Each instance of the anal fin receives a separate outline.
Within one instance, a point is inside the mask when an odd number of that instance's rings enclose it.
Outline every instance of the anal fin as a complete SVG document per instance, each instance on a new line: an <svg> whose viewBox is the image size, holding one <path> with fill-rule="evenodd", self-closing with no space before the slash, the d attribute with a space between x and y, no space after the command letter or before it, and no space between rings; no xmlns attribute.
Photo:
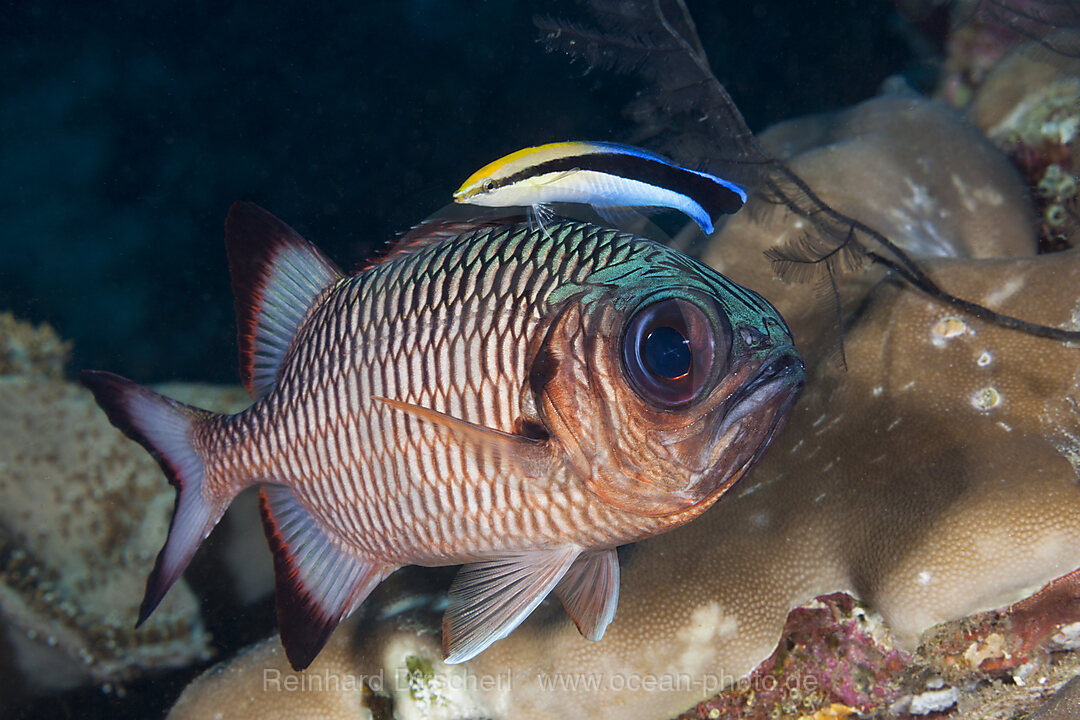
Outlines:
<svg viewBox="0 0 1080 720"><path fill-rule="evenodd" d="M276 600L279 630L283 647L291 665L296 671L306 668L320 651L339 622L352 612L395 567L367 561L338 548L324 533L287 487L268 485L260 490L260 506L266 534L274 555L276 582Z"/></svg>
<svg viewBox="0 0 1080 720"><path fill-rule="evenodd" d="M583 553L556 586L555 592L582 635L590 640L597 641L602 638L607 627L614 617L618 603L620 574L617 553L614 549Z"/></svg>
<svg viewBox="0 0 1080 720"><path fill-rule="evenodd" d="M580 552L580 547L569 545L546 550L516 552L464 566L455 578L449 592L449 606L443 619L442 644L445 662L449 664L461 663L474 657L496 641L508 635L525 619L559 582Z"/></svg>

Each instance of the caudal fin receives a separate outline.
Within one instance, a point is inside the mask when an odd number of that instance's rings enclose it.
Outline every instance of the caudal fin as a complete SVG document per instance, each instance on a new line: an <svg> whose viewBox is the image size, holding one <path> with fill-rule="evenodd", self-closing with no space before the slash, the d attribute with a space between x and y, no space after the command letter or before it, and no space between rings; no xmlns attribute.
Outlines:
<svg viewBox="0 0 1080 720"><path fill-rule="evenodd" d="M216 500L205 496L203 490L204 464L191 442L193 427L212 417L212 413L172 400L115 374L90 370L80 373L79 379L93 394L113 425L141 445L153 456L177 491L177 498L167 540L157 559L149 579L136 627L145 621L186 568L196 550L220 519L231 498Z"/></svg>

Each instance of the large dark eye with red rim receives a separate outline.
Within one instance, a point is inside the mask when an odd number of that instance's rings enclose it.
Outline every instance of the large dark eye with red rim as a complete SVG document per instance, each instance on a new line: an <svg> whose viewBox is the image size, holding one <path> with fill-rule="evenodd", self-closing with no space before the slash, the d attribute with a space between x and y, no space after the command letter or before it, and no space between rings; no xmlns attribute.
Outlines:
<svg viewBox="0 0 1080 720"><path fill-rule="evenodd" d="M730 346L730 332L726 326L716 328L702 309L693 303L680 298L668 298L643 307L635 313L626 326L623 342L623 360L631 381L640 396L655 406L670 408L690 403L698 398L713 373L714 365L725 362Z"/></svg>

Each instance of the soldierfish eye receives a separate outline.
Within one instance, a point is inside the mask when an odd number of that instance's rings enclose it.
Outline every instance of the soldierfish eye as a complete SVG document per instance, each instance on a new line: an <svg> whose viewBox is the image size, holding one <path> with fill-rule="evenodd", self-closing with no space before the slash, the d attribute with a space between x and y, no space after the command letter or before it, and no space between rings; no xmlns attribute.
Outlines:
<svg viewBox="0 0 1080 720"><path fill-rule="evenodd" d="M651 404L661 408L672 408L690 403L698 398L712 375L715 363L726 361L731 342L729 326L717 327L697 304L680 298L667 298L640 308L626 324L623 339L623 355L624 365L632 385L640 396Z"/></svg>

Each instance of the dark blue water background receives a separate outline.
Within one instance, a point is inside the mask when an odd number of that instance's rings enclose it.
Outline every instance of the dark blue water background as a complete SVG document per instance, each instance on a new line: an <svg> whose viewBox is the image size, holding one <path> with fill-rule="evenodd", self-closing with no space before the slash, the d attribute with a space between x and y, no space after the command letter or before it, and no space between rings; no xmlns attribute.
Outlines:
<svg viewBox="0 0 1080 720"><path fill-rule="evenodd" d="M0 23L0 305L30 320L49 322L76 345L71 369L105 368L144 382L183 380L236 382L235 329L221 229L228 207L235 200L252 200L275 212L348 268L406 228L443 206L464 178L495 157L528 145L567 139L619 139L628 127L620 111L638 84L543 52L530 19L538 12L582 16L576 4L446 0L286 3L125 1L92 3L20 2L5 4ZM859 0L741 2L689 1L715 71L755 129L781 119L845 106L873 95L887 75L914 68L890 3ZM130 688L125 700L93 689L42 700L22 714L26 717L158 717L193 671ZM228 622L210 618L226 643Z"/></svg>
<svg viewBox="0 0 1080 720"><path fill-rule="evenodd" d="M572 4L406 0L399 2L267 3L233 2L12 3L0 21L0 219L0 307L25 318L48 321L76 343L73 367L107 368L146 382L185 378L233 383L236 377L233 313L221 229L229 204L239 199L253 200L279 215L347 267L446 203L461 181L484 163L523 146L564 139L618 139L626 126L620 111L636 87L632 80L585 69L542 51L530 20L536 12L582 13ZM908 59L888 4L860 2L764 2L747 5L715 1L690 3L715 69L754 128L788 117L843 106L873 94L884 77L903 68Z"/></svg>

